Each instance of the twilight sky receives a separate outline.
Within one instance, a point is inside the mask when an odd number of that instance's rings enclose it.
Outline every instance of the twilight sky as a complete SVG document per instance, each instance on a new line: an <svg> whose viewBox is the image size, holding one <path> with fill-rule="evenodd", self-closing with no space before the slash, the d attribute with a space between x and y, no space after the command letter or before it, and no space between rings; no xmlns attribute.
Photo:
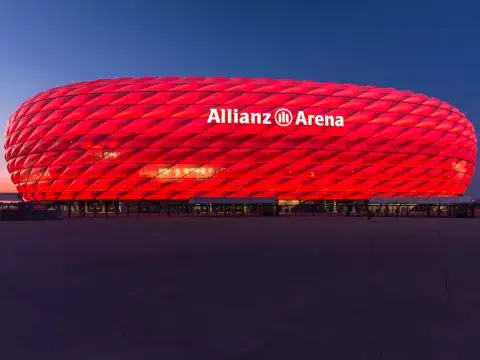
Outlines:
<svg viewBox="0 0 480 360"><path fill-rule="evenodd" d="M396 1L374 0L290 0L203 0L134 0L5 0L0 11L0 128L4 128L8 117L22 101L40 91L69 82L109 77L185 75L289 78L377 85L411 90L440 98L460 108L478 128L480 122L480 103L477 90L480 83L480 2L476 0L410 0ZM0 161L0 191L13 191L2 154ZM476 176L468 194L480 198L480 176Z"/></svg>

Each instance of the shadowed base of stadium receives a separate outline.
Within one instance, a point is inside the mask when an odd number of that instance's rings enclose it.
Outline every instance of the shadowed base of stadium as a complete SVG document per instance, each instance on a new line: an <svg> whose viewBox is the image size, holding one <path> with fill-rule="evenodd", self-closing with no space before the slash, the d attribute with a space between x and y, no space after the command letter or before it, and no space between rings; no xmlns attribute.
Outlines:
<svg viewBox="0 0 480 360"><path fill-rule="evenodd" d="M3 222L0 238L0 359L93 359L318 359L322 356L329 359L474 359L480 354L477 329L480 318L480 242L480 219L380 218L374 222L363 218L285 218L138 218L107 221L103 219L75 219L56 222Z"/></svg>

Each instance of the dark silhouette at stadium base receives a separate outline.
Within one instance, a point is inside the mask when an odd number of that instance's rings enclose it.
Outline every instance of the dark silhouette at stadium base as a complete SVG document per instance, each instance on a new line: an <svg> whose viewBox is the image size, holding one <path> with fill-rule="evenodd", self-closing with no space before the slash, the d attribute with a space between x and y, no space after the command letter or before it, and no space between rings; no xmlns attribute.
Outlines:
<svg viewBox="0 0 480 360"><path fill-rule="evenodd" d="M299 216L328 217L364 217L370 219L386 217L401 217L480 218L480 203L474 202L470 203L406 204L377 204L366 201L361 202L343 201L305 201L295 205L273 199L231 201L224 199L194 199L190 201L153 201L149 202L141 201L78 201L56 202L30 202L0 203L0 220L48 220L66 218L93 218L102 217L106 218L143 217L283 217Z"/></svg>

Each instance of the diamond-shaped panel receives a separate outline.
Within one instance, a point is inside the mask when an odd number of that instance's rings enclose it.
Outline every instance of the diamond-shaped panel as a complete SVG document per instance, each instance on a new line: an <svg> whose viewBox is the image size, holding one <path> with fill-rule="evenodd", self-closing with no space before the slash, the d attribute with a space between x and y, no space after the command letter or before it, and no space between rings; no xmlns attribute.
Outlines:
<svg viewBox="0 0 480 360"><path fill-rule="evenodd" d="M8 120L5 135L5 156L10 177L25 200L74 200L107 199L141 200L188 199L192 197L276 197L283 199L366 199L373 197L421 197L462 195L470 183L474 173L477 147L474 127L461 112L447 103L421 94L387 88L306 81L236 78L159 77L96 80L72 84L45 91L24 102ZM248 125L206 123L210 108L236 109L248 112L273 113L279 108L287 108L294 112L303 111L307 114L328 114L345 116L344 127Z"/></svg>

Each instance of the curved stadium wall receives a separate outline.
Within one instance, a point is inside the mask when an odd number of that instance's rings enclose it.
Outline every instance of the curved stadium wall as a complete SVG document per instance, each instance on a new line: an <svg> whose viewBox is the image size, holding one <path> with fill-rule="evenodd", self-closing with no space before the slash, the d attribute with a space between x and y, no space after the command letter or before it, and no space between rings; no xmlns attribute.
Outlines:
<svg viewBox="0 0 480 360"><path fill-rule="evenodd" d="M474 128L464 114L447 103L421 94L387 88L306 81L236 78L189 78L170 77L110 79L82 82L47 90L25 101L8 121L6 130L5 155L11 179L25 200L185 200L202 197L223 197L297 199L369 199L373 197L430 197L462 195L471 181L474 171L477 147ZM280 110L290 112L292 123L274 115ZM244 119L254 113L260 114L258 120ZM270 114L268 122L264 122L266 114Z"/></svg>

